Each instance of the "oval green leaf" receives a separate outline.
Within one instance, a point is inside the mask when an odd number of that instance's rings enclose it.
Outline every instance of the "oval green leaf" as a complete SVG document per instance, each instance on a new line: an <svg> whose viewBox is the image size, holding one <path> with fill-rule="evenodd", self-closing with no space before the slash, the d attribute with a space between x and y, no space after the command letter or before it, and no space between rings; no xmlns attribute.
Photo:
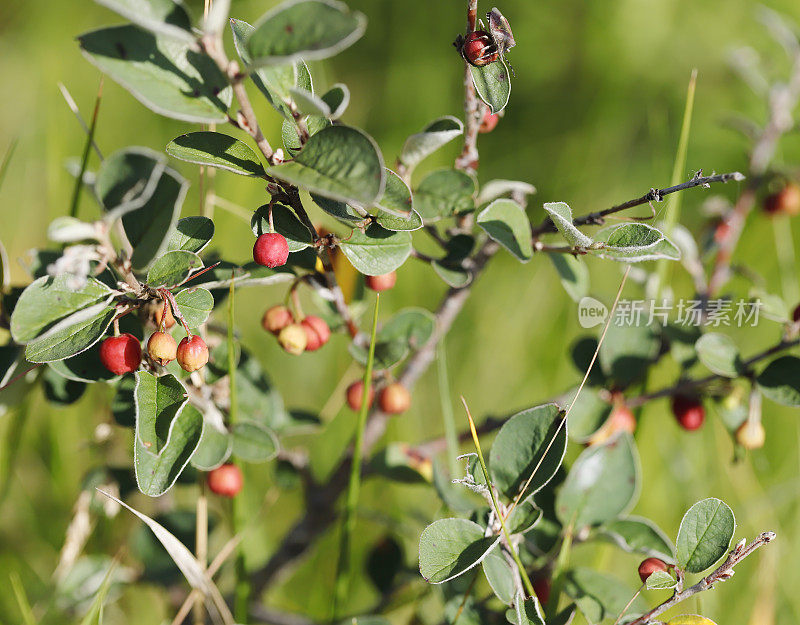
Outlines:
<svg viewBox="0 0 800 625"><path fill-rule="evenodd" d="M262 463L274 458L278 451L278 440L272 431L262 424L252 421L239 421L233 427L232 433L233 445L232 452L234 456L244 461L254 463Z"/></svg>
<svg viewBox="0 0 800 625"><path fill-rule="evenodd" d="M641 262L662 259L677 260L681 258L680 250L659 230L643 223L626 223L598 231L595 235L595 242L603 245L591 251L598 257L629 263Z"/></svg>
<svg viewBox="0 0 800 625"><path fill-rule="evenodd" d="M783 356L771 362L759 375L757 379L758 387L762 394L771 400L779 404L796 407L800 405L800 358L793 356Z"/></svg>
<svg viewBox="0 0 800 625"><path fill-rule="evenodd" d="M737 348L732 339L726 335L712 332L703 335L695 344L695 348L700 361L715 374L730 378L735 378L742 374L744 367Z"/></svg>
<svg viewBox="0 0 800 625"><path fill-rule="evenodd" d="M727 552L735 530L735 520L732 510L722 501L716 498L708 498L693 505L684 516L681 522L676 543L676 560L679 567L689 573L701 573L715 564Z"/></svg>
<svg viewBox="0 0 800 625"><path fill-rule="evenodd" d="M526 262L531 259L533 252L530 223L522 207L515 201L508 199L497 199L478 214L476 222L491 238L499 243L521 262Z"/></svg>
<svg viewBox="0 0 800 625"><path fill-rule="evenodd" d="M525 493L526 498L541 489L553 476L562 462L566 447L567 437L566 426L563 422L563 412L556 404L545 404L515 414L502 426L491 448L488 462L490 474L495 485L510 500L517 495L520 489L530 477L534 469L539 466ZM548 447L547 455L543 456Z"/></svg>
<svg viewBox="0 0 800 625"><path fill-rule="evenodd" d="M563 525L571 524L577 529L606 522L617 517L633 505L638 494L640 478L639 459L632 437L627 433L622 433L604 444L591 447L582 452L572 467L556 498L556 515Z"/></svg>
<svg viewBox="0 0 800 625"><path fill-rule="evenodd" d="M298 59L317 60L328 58L355 43L363 35L366 25L366 17L358 12L352 12L342 3L331 0L289 0L274 8L259 19L247 40L247 49L254 65L277 65L290 63Z"/></svg>
<svg viewBox="0 0 800 625"><path fill-rule="evenodd" d="M475 180L463 171L451 169L445 169L432 172L421 181L414 193L414 203L415 209L427 224L457 214L474 210L475 204L474 198L476 189Z"/></svg>
<svg viewBox="0 0 800 625"><path fill-rule="evenodd" d="M346 126L329 126L312 135L294 161L267 168L267 172L279 179L301 187L309 191L332 199L364 206L371 205L380 197L384 189L385 178L382 156L372 138L359 130Z"/></svg>
<svg viewBox="0 0 800 625"><path fill-rule="evenodd" d="M425 158L463 133L463 122L452 116L445 116L435 120L429 124L420 132L408 137L403 147L400 157L400 161L410 171Z"/></svg>
<svg viewBox="0 0 800 625"><path fill-rule="evenodd" d="M387 230L376 224L371 224L364 233L356 229L350 238L339 243L344 254L355 268L360 272L366 275L382 275L396 270L402 265L411 253L412 248L410 232L394 232Z"/></svg>
<svg viewBox="0 0 800 625"><path fill-rule="evenodd" d="M166 147L166 152L179 160L218 168L242 175L254 177L264 177L265 173L257 154L245 143L233 137L222 133L209 131L199 131L181 135L172 140Z"/></svg>
<svg viewBox="0 0 800 625"><path fill-rule="evenodd" d="M470 64L469 68L476 91L481 100L490 108L491 113L497 113L504 109L508 103L511 91L510 73L504 60L501 58L494 62L482 67L477 67Z"/></svg>
<svg viewBox="0 0 800 625"><path fill-rule="evenodd" d="M167 252L156 260L151 266L147 274L147 285L154 288L164 286L171 288L177 285L187 278L193 270L203 268L203 262L197 254L184 250L176 250Z"/></svg>
<svg viewBox="0 0 800 625"><path fill-rule="evenodd" d="M439 584L455 578L481 563L498 544L500 537L484 537L484 529L472 521L456 518L446 518L434 522L426 527L421 534L419 548L419 565L422 576L430 583Z"/></svg>
<svg viewBox="0 0 800 625"><path fill-rule="evenodd" d="M89 61L127 90L144 105L158 114L183 121L201 123L221 123L227 121L227 111L232 101L232 91L226 78L209 57L194 51L189 43L179 43L170 37L145 31L132 25L122 25L93 31L77 37L82 50Z"/></svg>
<svg viewBox="0 0 800 625"><path fill-rule="evenodd" d="M167 250L184 250L196 253L200 253L208 244L214 235L215 227L212 220L203 216L191 216L179 219L167 242Z"/></svg>

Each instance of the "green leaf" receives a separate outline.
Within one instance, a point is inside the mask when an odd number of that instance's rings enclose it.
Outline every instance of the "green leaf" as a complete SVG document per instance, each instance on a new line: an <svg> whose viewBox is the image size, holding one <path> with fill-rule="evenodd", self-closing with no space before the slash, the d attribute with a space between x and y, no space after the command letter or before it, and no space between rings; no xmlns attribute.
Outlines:
<svg viewBox="0 0 800 625"><path fill-rule="evenodd" d="M258 360L249 355L247 351L243 351L237 370L236 381L240 413L247 415L249 419L256 421L263 424L272 430L280 432L292 424L290 417L285 409L280 395L273 386L271 381Z"/></svg>
<svg viewBox="0 0 800 625"><path fill-rule="evenodd" d="M49 225L47 229L47 236L48 240L59 243L71 243L83 241L91 241L96 242L100 234L96 224L86 222L70 216L64 216L56 217Z"/></svg>
<svg viewBox="0 0 800 625"><path fill-rule="evenodd" d="M364 206L371 205L380 197L384 189L385 178L382 156L373 139L359 130L346 126L337 125L327 127L312 135L294 161L268 167L267 172L272 176L328 198Z"/></svg>
<svg viewBox="0 0 800 625"><path fill-rule="evenodd" d="M681 256L680 251L664 234L657 229L642 223L627 223L606 228L595 233L595 242L603 245L590 252L596 256L617 261L631 263L662 259L679 260Z"/></svg>
<svg viewBox="0 0 800 625"><path fill-rule="evenodd" d="M558 230L570 245L576 247L587 248L592 245L592 239L583 233L573 225L573 217L571 208L565 202L556 202L552 203L545 203L543 207Z"/></svg>
<svg viewBox="0 0 800 625"><path fill-rule="evenodd" d="M470 64L469 66L474 86L479 97L489 108L491 113L497 113L504 109L508 103L511 91L510 74L504 60L501 58L494 62L482 67L477 67Z"/></svg>
<svg viewBox="0 0 800 625"><path fill-rule="evenodd" d="M473 210L475 206L474 197L476 189L475 179L462 171L451 169L442 169L430 173L421 181L414 194L414 203L415 209L427 224L443 218Z"/></svg>
<svg viewBox="0 0 800 625"><path fill-rule="evenodd" d="M478 206L483 205L508 194L518 194L524 196L530 195L536 193L536 188L529 183L521 181L501 179L497 179L489 181L482 185L477 200Z"/></svg>
<svg viewBox="0 0 800 625"><path fill-rule="evenodd" d="M298 127L293 120L286 120L282 121L281 134L283 144L286 151L293 157L297 156L303 147L303 145L300 140ZM322 130L331 126L332 122L327 117L313 116L307 116L304 119L309 135L313 136Z"/></svg>
<svg viewBox="0 0 800 625"><path fill-rule="evenodd" d="M294 102L298 111L302 115L312 115L330 118L331 114L331 110L325 101L308 90L296 87L292 87L289 91L291 98Z"/></svg>
<svg viewBox="0 0 800 625"><path fill-rule="evenodd" d="M267 66L252 70L250 76L256 86L265 96L270 104L288 121L293 121L291 110L287 104L291 99L289 89L297 87L313 93L312 79L305 62L301 60L294 64ZM250 24L241 20L231 19L231 26L235 48L246 68L250 68L250 57L246 47L246 40L254 29Z"/></svg>
<svg viewBox="0 0 800 625"><path fill-rule="evenodd" d="M82 397L86 389L86 383L71 380L63 377L48 366L43 369L42 377L44 394L48 402L57 406L67 406L75 403Z"/></svg>
<svg viewBox="0 0 800 625"><path fill-rule="evenodd" d="M387 230L398 232L410 232L422 228L423 224L422 219L416 211L412 211L407 217L401 217L390 213L380 212L375 217L375 222Z"/></svg>
<svg viewBox="0 0 800 625"><path fill-rule="evenodd" d="M556 404L546 404L519 412L506 421L500 430L491 448L488 460L489 471L496 487L510 500L516 496L535 468L540 462L551 441L556 437L525 492L527 497L541 489L553 476L562 462L566 447L567 435L566 426L562 424L563 413Z"/></svg>
<svg viewBox="0 0 800 625"><path fill-rule="evenodd" d="M569 435L572 440L582 443L587 441L606 421L611 412L612 406L601 395L601 390L589 387L584 387L575 405L570 408L568 417ZM578 390L577 386L564 394L560 404L566 406L570 406Z"/></svg>
<svg viewBox="0 0 800 625"><path fill-rule="evenodd" d="M216 425L207 421L204 428L203 435L196 451L191 458L191 463L194 467L203 471L210 471L216 469L227 461L231 454L233 446L233 438L225 429L221 429Z"/></svg>
<svg viewBox="0 0 800 625"><path fill-rule="evenodd" d="M674 588L677 584L677 580L668 572L658 570L660 571L655 571L646 578L646 588L649 590L665 590Z"/></svg>
<svg viewBox="0 0 800 625"><path fill-rule="evenodd" d="M524 533L532 529L542 517L542 511L537 507L531 498L527 498L514 507L506 522L507 529L511 534L518 533Z"/></svg>
<svg viewBox="0 0 800 625"><path fill-rule="evenodd" d="M545 625L544 617L541 611L540 603L536 597L525 599L522 592L518 590L515 596L514 605L514 609L507 612L507 619L514 625ZM569 623L571 619L566 622Z"/></svg>
<svg viewBox="0 0 800 625"><path fill-rule="evenodd" d="M599 623L605 619L614 619L624 610L634 593L620 580L616 577L587 568L579 567L567 572L563 591L574 600L589 623ZM634 600L629 609L629 614L642 613L648 608L639 596Z"/></svg>
<svg viewBox="0 0 800 625"><path fill-rule="evenodd" d="M630 516L609 521L599 528L599 532L608 538L625 551L641 553L650 557L657 557L667 562L673 562L674 547L661 529L648 519L641 517Z"/></svg>
<svg viewBox="0 0 800 625"><path fill-rule="evenodd" d="M131 25L123 25L93 31L77 37L81 48L88 60L127 90L144 105L159 114L183 121L201 123L221 123L227 121L227 111L232 101L232 91L226 78L208 56L193 50L189 43L178 43L168 36L152 34Z"/></svg>
<svg viewBox="0 0 800 625"><path fill-rule="evenodd" d="M419 565L422 576L430 583L439 584L455 578L481 563L498 544L501 537L484 537L484 530L477 524L469 520L456 518L447 518L436 521L425 528L420 536L419 555Z"/></svg>
<svg viewBox="0 0 800 625"><path fill-rule="evenodd" d="M499 600L506 605L510 605L514 602L515 586L514 573L505 559L499 550L495 549L482 561L482 569L490 586Z"/></svg>
<svg viewBox="0 0 800 625"><path fill-rule="evenodd" d="M127 213L122 218L122 224L128 239L134 249L131 260L135 270L144 270L167 249L171 234L177 223L183 201L188 188L186 180L170 169L166 169L160 179L151 197L138 209Z"/></svg>
<svg viewBox="0 0 800 625"><path fill-rule="evenodd" d="M252 421L239 421L233 427L232 433L233 445L232 453L236 457L246 462L259 463L265 462L275 457L278 452L278 442L275 434L262 424Z"/></svg>
<svg viewBox="0 0 800 625"><path fill-rule="evenodd" d="M437 275L449 285L456 288L461 288L468 285L472 280L472 273L465 268L464 262L473 251L475 240L471 235L456 235L447 242L446 252L445 256L432 262L432 266Z"/></svg>
<svg viewBox="0 0 800 625"><path fill-rule="evenodd" d="M113 574L117 565L116 559L109 565L101 583L90 606L80 625L102 625L103 621L103 614L104 606L108 592L114 582L116 581ZM80 564L80 559L73 567L73 571Z"/></svg>
<svg viewBox="0 0 800 625"><path fill-rule="evenodd" d="M357 213L354 209L343 202L338 201L312 194L311 198L322 210L346 225L351 227L355 224L360 224L364 222L366 218Z"/></svg>
<svg viewBox="0 0 800 625"><path fill-rule="evenodd" d="M35 340L26 345L25 356L28 361L34 363L40 363L51 362L68 358L78 354L88 349L101 339L116 315L116 309L102 304L98 304L83 310L68 318L62 323L58 324Z"/></svg>
<svg viewBox="0 0 800 625"><path fill-rule="evenodd" d="M328 58L355 43L362 35L366 26L366 18L360 12L350 12L346 5L332 0L289 0L274 8L259 19L247 40L247 49L254 65L276 65L290 63L298 59L317 60Z"/></svg>
<svg viewBox="0 0 800 625"><path fill-rule="evenodd" d="M147 285L154 288L162 286L172 288L180 283L188 277L192 271L203 267L203 262L197 254L183 250L174 250L166 253L157 259L151 266L147 274Z"/></svg>
<svg viewBox="0 0 800 625"><path fill-rule="evenodd" d="M121 15L140 27L154 33L166 35L186 43L194 42L196 38L191 31L191 20L183 4L172 0L96 0L96 2Z"/></svg>
<svg viewBox="0 0 800 625"><path fill-rule="evenodd" d="M573 301L578 302L584 297L588 295L589 287L589 272L586 264L581 259L569 254L552 253L547 255L558 273L562 286L566 292Z"/></svg>
<svg viewBox="0 0 800 625"><path fill-rule="evenodd" d="M222 133L209 131L199 131L181 135L172 140L166 147L166 152L179 160L218 168L242 175L254 177L264 177L265 173L257 154L245 143L233 137Z"/></svg>
<svg viewBox="0 0 800 625"><path fill-rule="evenodd" d="M311 247L313 243L311 232L299 219L292 210L280 204L273 204L272 208L274 231L283 235L287 240L289 251L296 252ZM253 234L257 237L265 233L271 232L269 225L269 204L260 207L255 211L251 220L251 227Z"/></svg>
<svg viewBox="0 0 800 625"><path fill-rule="evenodd" d="M655 324L648 324L647 315L642 315L638 325L618 325L613 319L607 330L606 337L600 349L599 356L600 365L604 373L614 379L620 386L624 387L636 380L640 379L647 373L649 364L656 358L660 345L660 339L655 330Z"/></svg>
<svg viewBox="0 0 800 625"><path fill-rule="evenodd" d="M188 405L186 390L178 380L170 374L159 377L140 370L136 375L137 383L135 391L136 417L134 452L134 467L138 486L143 494L153 497L159 497L170 489L191 458L200 443L204 426L203 416L194 406Z"/></svg>
<svg viewBox="0 0 800 625"><path fill-rule="evenodd" d="M782 356L772 361L757 377L758 388L764 396L778 404L795 407L800 406L800 359L794 356Z"/></svg>
<svg viewBox="0 0 800 625"><path fill-rule="evenodd" d="M206 598L206 608L212 616L212 620L221 620L218 610L215 606L224 601L215 585L209 581L204 569L194 557L187 547L163 526L146 515L136 510L117 498L103 491L99 491L105 496L121 505L140 519L150 529L167 552L193 589L198 589ZM214 599L210 600L213 595Z"/></svg>
<svg viewBox="0 0 800 625"><path fill-rule="evenodd" d="M684 516L681 522L676 543L676 558L678 567L690 573L700 573L709 568L726 554L735 530L735 520L732 510L721 500L714 498L708 498L693 505Z"/></svg>
<svg viewBox="0 0 800 625"><path fill-rule="evenodd" d="M711 332L703 335L695 344L698 357L705 366L715 374L731 378L739 377L744 372L744 365L741 360L738 350L731 338L724 334Z"/></svg>
<svg viewBox="0 0 800 625"><path fill-rule="evenodd" d="M530 223L522 207L514 201L509 199L497 199L478 214L476 222L491 238L499 243L520 261L527 262L533 254Z"/></svg>
<svg viewBox="0 0 800 625"><path fill-rule="evenodd" d="M166 249L169 251L178 250L185 250L199 254L208 244L214 235L215 227L212 220L203 216L191 216L179 219L174 229L169 236Z"/></svg>
<svg viewBox="0 0 800 625"><path fill-rule="evenodd" d="M337 119L345 112L350 100L350 92L346 85L338 83L330 88L326 93L321 96L321 100L330 108L329 118L333 119Z"/></svg>
<svg viewBox="0 0 800 625"><path fill-rule="evenodd" d="M17 343L23 344L28 343L59 322L88 307L109 301L112 293L110 288L94 278L88 278L86 284L81 289L73 289L67 275L61 275L54 277L40 277L25 289L16 304L10 320L10 329L12 336Z"/></svg>
<svg viewBox="0 0 800 625"><path fill-rule="evenodd" d="M115 152L104 160L97 173L94 187L96 196L107 213L107 219L114 219L143 206L152 196L158 185L166 166L166 156L147 148L137 147L130 147Z"/></svg>
<svg viewBox="0 0 800 625"><path fill-rule="evenodd" d="M396 173L389 169L385 169L386 181L383 195L376 205L379 208L400 217L409 217L413 209L413 202L411 191L408 186Z"/></svg>
<svg viewBox="0 0 800 625"><path fill-rule="evenodd" d="M571 524L577 529L585 526L603 523L615 518L631 507L638 495L640 477L639 460L632 437L626 432L614 437L604 444L591 447L582 452L572 467L556 498L556 515L563 525Z"/></svg>
<svg viewBox="0 0 800 625"><path fill-rule="evenodd" d="M364 233L356 229L350 238L340 242L341 250L353 266L361 273L367 275L382 275L394 271L402 265L411 253L412 248L410 232L393 232L385 229L376 224L371 224Z"/></svg>
<svg viewBox="0 0 800 625"><path fill-rule="evenodd" d="M211 292L201 287L191 287L180 291L175 296L175 300L189 327L195 329L202 325L206 321L214 306L214 300Z"/></svg>
<svg viewBox="0 0 800 625"><path fill-rule="evenodd" d="M417 349L428 341L432 335L435 328L435 317L427 310L420 308L407 308L398 312L380 328L376 335L375 356L375 368L380 369L386 369L390 368L402 360L412 348ZM365 346L353 342L350 346L350 352L354 359L361 364L366 364L367 358L367 351Z"/></svg>
<svg viewBox="0 0 800 625"><path fill-rule="evenodd" d="M437 119L428 124L421 132L412 135L406 140L399 158L400 162L406 167L409 172L413 170L416 165L428 156L457 137L463 134L464 125L462 121L452 116L445 116Z"/></svg>

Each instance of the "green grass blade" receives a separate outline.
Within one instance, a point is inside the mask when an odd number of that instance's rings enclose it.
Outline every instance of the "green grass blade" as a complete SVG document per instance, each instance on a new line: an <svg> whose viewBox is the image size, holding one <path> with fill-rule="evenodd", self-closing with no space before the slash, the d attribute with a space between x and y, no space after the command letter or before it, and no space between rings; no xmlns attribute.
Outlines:
<svg viewBox="0 0 800 625"><path fill-rule="evenodd" d="M356 525L356 510L359 499L363 449L363 438L369 406L368 398L371 390L380 295L378 294L375 302L368 357L363 379L363 389L361 405L357 420L349 485L342 524L340 547L334 591L334 596L331 609L332 621L336 620L338 608L344 600L349 590L351 574L350 544Z"/></svg>
<svg viewBox="0 0 800 625"><path fill-rule="evenodd" d="M100 103L102 98L103 80L101 80L95 102L91 123L84 147L81 161L81 165L75 183L70 209L70 216L75 217L77 216L81 191L83 187L83 178L88 165L88 162L92 147L95 133L99 110Z"/></svg>

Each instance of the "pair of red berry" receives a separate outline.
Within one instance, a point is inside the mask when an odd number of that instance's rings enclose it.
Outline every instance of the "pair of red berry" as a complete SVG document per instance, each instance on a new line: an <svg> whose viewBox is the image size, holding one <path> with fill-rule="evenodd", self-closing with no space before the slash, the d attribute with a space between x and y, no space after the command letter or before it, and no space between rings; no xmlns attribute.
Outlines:
<svg viewBox="0 0 800 625"><path fill-rule="evenodd" d="M408 390L401 384L397 382L393 382L380 389L378 396L378 404L381 411L390 415L401 414L409 409L411 402L411 396ZM353 411L357 412L361 409L364 391L364 385L363 381L359 380L350 384L346 390L346 399L349 406ZM368 408L372 406L375 396L374 386L370 385L367 401Z"/></svg>
<svg viewBox="0 0 800 625"><path fill-rule="evenodd" d="M284 350L291 354L298 355L306 351L316 351L328 342L331 332L327 323L319 317L312 315L307 315L298 323L290 309L282 305L276 305L266 310L262 318L262 327L267 331L277 336L279 343Z"/></svg>
<svg viewBox="0 0 800 625"><path fill-rule="evenodd" d="M209 350L202 338L197 335L184 337L178 345L172 336L164 332L158 331L151 335L147 345L148 351L152 359L160 364L165 365L176 359L181 367L188 372L193 372L205 366L209 359ZM142 358L141 346L137 338L132 334L127 333L105 339L100 347L99 356L102 363L108 370L116 375L134 372L139 368Z"/></svg>

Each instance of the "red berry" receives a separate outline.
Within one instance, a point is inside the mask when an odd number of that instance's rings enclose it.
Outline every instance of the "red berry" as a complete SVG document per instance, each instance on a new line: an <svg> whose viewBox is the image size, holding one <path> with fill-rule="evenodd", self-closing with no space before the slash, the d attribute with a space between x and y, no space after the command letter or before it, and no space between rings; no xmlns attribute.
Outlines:
<svg viewBox="0 0 800 625"><path fill-rule="evenodd" d="M363 381L359 380L349 385L346 391L346 399L349 406L353 411L357 412L361 409L364 387ZM374 399L374 387L370 385L368 397L368 406L371 407Z"/></svg>
<svg viewBox="0 0 800 625"><path fill-rule="evenodd" d="M303 353L307 347L308 343L308 337L305 328L300 324L292 323L281 330L278 336L278 341L281 346L286 352L294 355L298 355Z"/></svg>
<svg viewBox="0 0 800 625"><path fill-rule="evenodd" d="M284 236L278 233L264 233L257 238L253 248L253 255L254 261L260 265L272 268L284 265L287 261L289 252L287 240Z"/></svg>
<svg viewBox="0 0 800 625"><path fill-rule="evenodd" d="M389 273L375 276L365 276L365 285L370 289L377 292L388 290L394 287L396 280L396 272L393 271Z"/></svg>
<svg viewBox="0 0 800 625"><path fill-rule="evenodd" d="M547 578L541 577L533 580L533 589L540 603L545 604L549 601L550 592L551 590L551 581Z"/></svg>
<svg viewBox="0 0 800 625"><path fill-rule="evenodd" d="M292 313L287 306L277 305L266 310L262 318L262 327L267 331L275 335L279 334L282 329L294 322L294 318Z"/></svg>
<svg viewBox="0 0 800 625"><path fill-rule="evenodd" d="M205 366L209 359L209 351L207 346L201 337L197 335L183 338L177 348L177 360L179 365L187 372L193 372L198 370Z"/></svg>
<svg viewBox="0 0 800 625"><path fill-rule="evenodd" d="M792 216L800 213L800 186L794 183L788 183L779 191L768 196L765 200L764 205L764 209L767 213L772 215L783 214Z"/></svg>
<svg viewBox="0 0 800 625"><path fill-rule="evenodd" d="M238 494L241 490L243 485L243 476L239 467L233 464L225 464L211 471L207 475L207 484L210 490L215 494L231 498Z"/></svg>
<svg viewBox="0 0 800 625"><path fill-rule="evenodd" d="M479 67L487 65L497 60L500 55L494 41L486 31L482 30L478 30L468 33L464 40L461 51L463 57L470 63L475 66Z"/></svg>
<svg viewBox="0 0 800 625"><path fill-rule="evenodd" d="M147 343L147 351L152 359L162 365L166 365L177 357L177 344L174 338L170 334L158 331L152 334Z"/></svg>
<svg viewBox="0 0 800 625"><path fill-rule="evenodd" d="M500 117L498 114L494 114L490 113L489 109L486 109L483 118L479 127L479 133L488 133L492 131L497 125L499 121Z"/></svg>
<svg viewBox="0 0 800 625"><path fill-rule="evenodd" d="M682 428L688 431L693 431L699 429L703 424L705 417L705 411L703 405L696 397L679 396L674 397L672 401L672 409L675 417Z"/></svg>
<svg viewBox="0 0 800 625"><path fill-rule="evenodd" d="M646 559L641 562L638 568L638 572L641 580L644 583L650 575L657 571L666 571L670 568L664 561L658 558L651 557Z"/></svg>
<svg viewBox="0 0 800 625"><path fill-rule="evenodd" d="M109 337L103 341L100 347L99 354L101 362L108 370L117 375L136 371L141 363L142 353L141 346L138 339L131 334L128 333L117 336Z"/></svg>
<svg viewBox="0 0 800 625"><path fill-rule="evenodd" d="M324 320L316 316L310 315L301 320L301 325L305 331L307 336L307 340L306 351L315 351L327 343L330 337L331 332L329 326Z"/></svg>
<svg viewBox="0 0 800 625"><path fill-rule="evenodd" d="M379 406L382 411L388 414L400 414L406 411L410 407L411 401L411 396L408 390L402 385L395 382L384 387L379 394Z"/></svg>

